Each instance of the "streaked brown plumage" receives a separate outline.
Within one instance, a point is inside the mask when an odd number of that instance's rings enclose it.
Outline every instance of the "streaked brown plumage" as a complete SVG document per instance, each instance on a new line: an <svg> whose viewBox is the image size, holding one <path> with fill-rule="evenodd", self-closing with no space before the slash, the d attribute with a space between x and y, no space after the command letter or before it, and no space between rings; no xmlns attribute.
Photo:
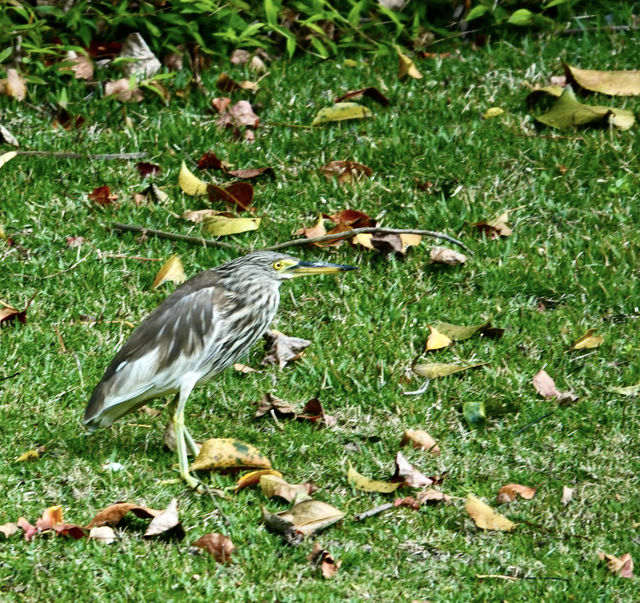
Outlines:
<svg viewBox="0 0 640 603"><path fill-rule="evenodd" d="M120 417L137 409L150 399L169 394L178 394L173 420L181 475L192 488L198 483L188 472L186 446L195 454L197 446L184 426L184 405L193 388L208 381L243 355L264 332L276 313L279 301L279 287L282 281L298 275L339 272L353 267L322 263L306 263L281 253L258 251L234 260L222 266L199 273L179 287L141 323L110 363L90 399L84 415L84 422L90 430L109 426Z"/></svg>

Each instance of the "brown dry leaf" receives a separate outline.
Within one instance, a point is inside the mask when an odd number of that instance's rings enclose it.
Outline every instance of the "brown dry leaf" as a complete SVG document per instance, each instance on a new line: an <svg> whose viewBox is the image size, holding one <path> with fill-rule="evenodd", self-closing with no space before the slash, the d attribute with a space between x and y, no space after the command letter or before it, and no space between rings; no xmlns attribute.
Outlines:
<svg viewBox="0 0 640 603"><path fill-rule="evenodd" d="M342 210L331 215L323 214L323 217L332 221L336 224L349 226L354 228L367 227L376 227L376 221L369 217L366 213L356 210L347 209L349 210Z"/></svg>
<svg viewBox="0 0 640 603"><path fill-rule="evenodd" d="M219 76L216 83L217 88L222 92L227 93L231 93L240 90L249 90L256 93L259 89L258 83L245 80L238 82L234 80L227 74L223 72Z"/></svg>
<svg viewBox="0 0 640 603"><path fill-rule="evenodd" d="M305 405L297 416L297 420L315 422L319 424L322 423L329 427L335 426L337 422L335 418L331 415L326 414L318 398L311 398Z"/></svg>
<svg viewBox="0 0 640 603"><path fill-rule="evenodd" d="M266 365L275 364L282 368L288 363L296 360L302 356L305 348L309 346L313 342L301 338L288 336L276 330L272 330L264 334L266 342L265 346L266 350L262 363Z"/></svg>
<svg viewBox="0 0 640 603"><path fill-rule="evenodd" d="M400 442L401 447L409 443L415 448L424 450L435 456L440 455L441 451L435 440L426 431L420 430L406 429Z"/></svg>
<svg viewBox="0 0 640 603"><path fill-rule="evenodd" d="M223 114L231 103L231 99L227 97L218 97L212 99L211 103L213 107L217 110L219 114Z"/></svg>
<svg viewBox="0 0 640 603"><path fill-rule="evenodd" d="M420 488L434 484L432 480L414 468L408 461L401 452L398 452L396 456L395 463L396 466L394 475L391 479L392 482L399 482L403 485L414 488Z"/></svg>
<svg viewBox="0 0 640 603"><path fill-rule="evenodd" d="M357 490L368 492L391 493L396 491L403 484L400 482L393 483L384 481L370 479L360 474L349 463L348 476L347 474L348 483L354 487Z"/></svg>
<svg viewBox="0 0 640 603"><path fill-rule="evenodd" d="M145 197L147 201L151 201L157 203L166 203L169 199L169 195L159 188L156 183L151 183L148 187L143 190L142 193Z"/></svg>
<svg viewBox="0 0 640 603"><path fill-rule="evenodd" d="M104 544L110 544L116 540L116 534L114 530L109 526L101 526L97 527L93 527L89 532L88 538L91 540L95 540Z"/></svg>
<svg viewBox="0 0 640 603"><path fill-rule="evenodd" d="M493 240L497 239L500 237L507 237L512 235L513 233L512 229L508 226L510 210L507 210L492 219L485 222L481 222L473 223L472 225L483 233L488 235Z"/></svg>
<svg viewBox="0 0 640 603"><path fill-rule="evenodd" d="M117 525L127 513L131 512L140 518L153 518L159 515L162 511L131 503L122 502L118 502L107 507L96 514L92 521L88 524L87 528L101 527L106 525L113 526Z"/></svg>
<svg viewBox="0 0 640 603"><path fill-rule="evenodd" d="M192 544L194 546L204 550L211 554L218 563L229 563L231 560L231 556L235 548L231 540L228 536L217 533L208 533L201 537Z"/></svg>
<svg viewBox="0 0 640 603"><path fill-rule="evenodd" d="M396 50L399 58L398 79L402 79L407 75L415 79L422 79L422 75L413 62L408 56L401 52L400 48L396 45Z"/></svg>
<svg viewBox="0 0 640 603"><path fill-rule="evenodd" d="M41 517L36 520L35 528L38 533L51 530L55 531L57 535L66 536L70 536L76 539L80 539L86 535L83 528L74 524L67 524L63 522L63 512L61 506L54 506L46 509Z"/></svg>
<svg viewBox="0 0 640 603"><path fill-rule="evenodd" d="M17 523L10 522L0 525L0 534L3 534L5 538L9 538L18 532L19 528Z"/></svg>
<svg viewBox="0 0 640 603"><path fill-rule="evenodd" d="M564 506L568 505L571 501L573 497L575 490L566 486L563 486L562 496L561 501Z"/></svg>
<svg viewBox="0 0 640 603"><path fill-rule="evenodd" d="M430 330L430 334L427 340L426 345L426 350L429 351L440 349L447 347L451 345L452 341L448 336L438 331L436 328L429 325L428 328Z"/></svg>
<svg viewBox="0 0 640 603"><path fill-rule="evenodd" d="M313 238L320 237L326 235L326 229L324 223L324 219L322 214L318 214L318 218L316 224L311 227L304 227L301 229L296 230L293 234L296 235L303 235L307 238Z"/></svg>
<svg viewBox="0 0 640 603"><path fill-rule="evenodd" d="M359 182L371 176L373 172L369 167L363 164L351 161L345 161L340 160L333 161L320 168L321 172L328 178L336 177L339 183L343 184Z"/></svg>
<svg viewBox="0 0 640 603"><path fill-rule="evenodd" d="M185 532L178 518L178 503L176 497L170 501L167 508L154 517L147 528L144 535L145 538L157 536L170 537L181 540L185 537Z"/></svg>
<svg viewBox="0 0 640 603"><path fill-rule="evenodd" d="M18 527L23 530L25 540L30 542L38 532L37 528L28 521L25 517L20 517L17 521Z"/></svg>
<svg viewBox="0 0 640 603"><path fill-rule="evenodd" d="M88 198L96 204L102 207L113 204L116 199L117 201L118 195L114 193L112 194L108 185L104 185L94 189L91 193L88 194Z"/></svg>
<svg viewBox="0 0 640 603"><path fill-rule="evenodd" d="M231 55L230 60L231 64L240 66L245 64L251 59L251 54L247 50L241 49L235 49Z"/></svg>
<svg viewBox="0 0 640 603"><path fill-rule="evenodd" d="M550 376L543 368L534 377L532 382L537 392L545 398L557 398L560 403L570 403L577 400L579 397L571 392L561 392L556 388L554 380Z"/></svg>
<svg viewBox="0 0 640 603"><path fill-rule="evenodd" d="M258 404L258 408L253 418L259 418L272 412L276 414L279 418L292 417L296 416L297 412L293 405L272 395L271 393L266 393L262 398Z"/></svg>
<svg viewBox="0 0 640 603"><path fill-rule="evenodd" d="M361 96L366 96L377 102L383 106L389 106L390 102L384 94L374 87L368 87L350 91L335 99L334 103L338 103L360 97Z"/></svg>
<svg viewBox="0 0 640 603"><path fill-rule="evenodd" d="M431 263L439 263L449 265L457 265L464 264L467 260L467 256L457 251L441 246L433 246L430 251L430 259Z"/></svg>
<svg viewBox="0 0 640 603"><path fill-rule="evenodd" d="M332 578L338 571L342 562L339 560L335 560L332 555L317 542L316 542L311 553L308 555L307 559L312 562L316 566L320 566L322 576L326 579Z"/></svg>
<svg viewBox="0 0 640 603"><path fill-rule="evenodd" d="M295 504L290 510L275 514L270 513L263 507L263 519L268 528L283 534L287 538L298 535L304 537L311 535L341 520L345 514L338 509L326 503L312 499L308 499Z"/></svg>
<svg viewBox="0 0 640 603"><path fill-rule="evenodd" d="M228 174L237 178L248 180L257 178L261 175L266 174L273 177L274 175L274 171L272 167L268 166L269 167L257 168L249 168L236 170L232 170L228 171Z"/></svg>
<svg viewBox="0 0 640 603"><path fill-rule="evenodd" d="M604 340L602 336L594 335L596 329L589 329L588 331L574 342L570 348L570 350L574 350L591 349L598 348L602 344Z"/></svg>
<svg viewBox="0 0 640 603"><path fill-rule="evenodd" d="M472 495L468 494L465 508L467 512L474 521L477 527L487 530L510 531L514 529L517 525L509 520L505 517L497 513L489 506Z"/></svg>
<svg viewBox="0 0 640 603"><path fill-rule="evenodd" d="M342 238L337 238L325 241L318 242L314 242L313 245L319 247L328 247L332 246L337 247L341 246L344 241L349 237L347 236ZM333 228L325 233L328 235L336 235L342 233L347 233L353 230L352 227L345 224L339 224Z"/></svg>
<svg viewBox="0 0 640 603"><path fill-rule="evenodd" d="M255 211L250 206L253 200L254 190L251 184L243 182L235 182L223 188L213 184L207 185L207 191L209 199L212 202L220 200L229 203L243 211Z"/></svg>
<svg viewBox="0 0 640 603"><path fill-rule="evenodd" d="M192 471L208 471L216 469L236 469L247 468L272 469L270 461L256 448L252 445L233 438L216 438L206 440L202 445L199 454L191 466Z"/></svg>
<svg viewBox="0 0 640 603"><path fill-rule="evenodd" d="M213 151L208 151L201 156L198 161L197 165L198 169L202 170L209 169L226 171L227 167L229 167L228 163L218 158Z"/></svg>
<svg viewBox="0 0 640 603"><path fill-rule="evenodd" d="M259 124L259 118L255 113L250 103L243 100L232 105L228 105L225 111L223 111L217 121L218 126L222 128L231 127L251 127L256 128Z"/></svg>
<svg viewBox="0 0 640 603"><path fill-rule="evenodd" d="M13 135L5 126L0 123L0 143L5 143L15 147L19 147L20 145L17 139ZM2 165L0 162L0 167Z"/></svg>
<svg viewBox="0 0 640 603"><path fill-rule="evenodd" d="M513 501L518 495L522 498L528 500L533 498L536 492L537 488L528 487L523 485L510 483L501 487L497 495L497 502L500 504L506 504Z"/></svg>
<svg viewBox="0 0 640 603"><path fill-rule="evenodd" d="M186 275L184 271L182 263L178 255L173 255L165 262L158 272L153 282L152 289L156 289L165 282L173 282L177 284L183 283L186 279Z"/></svg>
<svg viewBox="0 0 640 603"><path fill-rule="evenodd" d="M184 212L181 216L181 218L195 223L199 223L203 222L208 219L225 213L217 210L209 209L204 209L200 210L188 210Z"/></svg>
<svg viewBox="0 0 640 603"><path fill-rule="evenodd" d="M580 69L564 63L563 64L567 81L572 84L576 84L581 87L587 90L615 96L631 96L640 95L640 70L620 71L610 71L588 70Z"/></svg>
<svg viewBox="0 0 640 603"><path fill-rule="evenodd" d="M377 250L384 253L393 253L397 255L405 255L409 247L415 246L419 245L422 239L421 235L404 233L402 234L372 234L369 241L372 247ZM362 234L366 237L366 232Z"/></svg>
<svg viewBox="0 0 640 603"><path fill-rule="evenodd" d="M104 88L104 93L105 97L116 95L117 100L123 102L140 102L144 97L142 90L138 87L132 87L129 78L121 78L121 79L106 82Z"/></svg>
<svg viewBox="0 0 640 603"><path fill-rule="evenodd" d="M7 68L7 77L0 80L0 93L16 99L16 100L21 101L25 100L27 92L25 80L19 75L16 69L12 68Z"/></svg>
<svg viewBox="0 0 640 603"><path fill-rule="evenodd" d="M10 322L16 320L25 325L27 321L27 311L37 292L27 301L27 302L23 310L19 310L0 300L0 326Z"/></svg>
<svg viewBox="0 0 640 603"><path fill-rule="evenodd" d="M418 493L414 496L410 496L400 499L396 499L393 504L396 507L402 506L411 508L415 510L419 508L424 504L436 504L442 502L447 503L451 502L452 498L445 494L434 489L427 489Z"/></svg>
<svg viewBox="0 0 640 603"><path fill-rule="evenodd" d="M236 492L247 487L258 485L262 476L272 476L283 477L280 472L273 469L265 469L261 470L252 471L242 475L237 481L234 488L234 492Z"/></svg>
<svg viewBox="0 0 640 603"><path fill-rule="evenodd" d="M618 575L620 577L629 578L633 578L633 561L629 553L625 553L619 558L612 555L601 552L597 555L602 562L606 560L608 569L613 573Z"/></svg>
<svg viewBox="0 0 640 603"><path fill-rule="evenodd" d="M65 60L61 65L61 71L72 71L77 80L78 79L92 80L94 73L94 66L92 60L88 55L81 53L79 54L72 50L67 52Z"/></svg>
<svg viewBox="0 0 640 603"><path fill-rule="evenodd" d="M156 175L161 173L162 169L159 165L146 162L138 162L135 167L136 167L142 177L145 177L149 175Z"/></svg>
<svg viewBox="0 0 640 603"><path fill-rule="evenodd" d="M289 502L300 502L309 498L313 488L311 484L290 484L283 479L281 475L270 474L263 474L259 480L260 487L264 495L268 498L279 497Z"/></svg>
<svg viewBox="0 0 640 603"><path fill-rule="evenodd" d="M247 365L239 363L235 363L234 362L233 367L234 370L243 374L247 374L251 373L258 372L257 369L255 369Z"/></svg>

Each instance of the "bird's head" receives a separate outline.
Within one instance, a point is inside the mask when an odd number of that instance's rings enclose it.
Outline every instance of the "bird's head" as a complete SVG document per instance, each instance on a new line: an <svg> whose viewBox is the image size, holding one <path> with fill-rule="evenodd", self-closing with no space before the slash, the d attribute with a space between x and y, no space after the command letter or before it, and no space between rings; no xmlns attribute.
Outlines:
<svg viewBox="0 0 640 603"><path fill-rule="evenodd" d="M328 274L357 269L353 266L319 262L306 262L285 254L269 251L257 251L230 262L221 268L221 272L228 270L238 271L239 275L245 274L247 278L252 277L276 282L300 276L319 274Z"/></svg>

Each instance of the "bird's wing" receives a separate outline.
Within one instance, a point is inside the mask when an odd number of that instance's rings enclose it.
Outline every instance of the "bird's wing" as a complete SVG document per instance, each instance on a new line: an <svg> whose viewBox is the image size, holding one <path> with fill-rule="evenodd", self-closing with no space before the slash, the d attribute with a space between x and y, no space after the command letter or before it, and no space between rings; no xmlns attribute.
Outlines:
<svg viewBox="0 0 640 603"><path fill-rule="evenodd" d="M108 426L116 419L142 405L144 401L163 394L178 391L181 375L188 371L197 370L199 355L205 344L205 339L210 338L221 320L235 309L237 298L218 284L219 278L214 271L206 271L189 280L164 301L140 324L113 359L107 368L102 379L91 396L83 420L90 428Z"/></svg>

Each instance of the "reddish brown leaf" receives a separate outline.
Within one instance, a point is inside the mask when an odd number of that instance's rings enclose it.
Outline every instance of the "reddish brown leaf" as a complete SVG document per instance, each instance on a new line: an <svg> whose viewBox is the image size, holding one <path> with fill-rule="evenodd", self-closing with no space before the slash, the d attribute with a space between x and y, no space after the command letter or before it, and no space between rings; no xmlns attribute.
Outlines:
<svg viewBox="0 0 640 603"><path fill-rule="evenodd" d="M295 235L303 235L307 238L314 238L323 236L327 234L326 229L324 223L324 217L320 214L317 221L315 225L311 227L304 227L298 230L293 233Z"/></svg>
<svg viewBox="0 0 640 603"><path fill-rule="evenodd" d="M232 171L228 171L228 174L237 178L248 180L249 179L253 179L263 174L267 174L273 177L275 173L271 167L264 167L262 168L252 168L236 170Z"/></svg>
<svg viewBox="0 0 640 603"><path fill-rule="evenodd" d="M219 97L217 98L213 98L211 102L212 106L217 110L219 114L223 114L231 103L231 99L227 97Z"/></svg>
<svg viewBox="0 0 640 603"><path fill-rule="evenodd" d="M331 579L338 571L342 562L339 560L335 560L332 555L317 542L316 542L311 553L308 555L307 559L315 565L320 567L322 575L325 579Z"/></svg>
<svg viewBox="0 0 640 603"><path fill-rule="evenodd" d="M61 506L54 506L46 509L41 518L37 519L36 524L36 529L39 531L49 530L58 524L62 523L63 517Z"/></svg>
<svg viewBox="0 0 640 603"><path fill-rule="evenodd" d="M366 214L357 210L343 210L331 215L323 214L324 217L331 220L336 224L343 224L354 228L367 227L376 227L376 221L371 218Z"/></svg>
<svg viewBox="0 0 640 603"><path fill-rule="evenodd" d="M108 185L104 185L94 189L88 196L90 200L91 200L96 204L103 207L112 204L118 198L118 194L112 194Z"/></svg>
<svg viewBox="0 0 640 603"><path fill-rule="evenodd" d="M225 170L227 164L216 156L216 154L212 151L208 151L202 155L198 161L197 167L201 170L209 169L216 170Z"/></svg>
<svg viewBox="0 0 640 603"><path fill-rule="evenodd" d="M518 495L522 498L528 500L533 498L538 487L534 488L518 484L508 484L501 487L498 493L497 498L498 503L505 504L513 501Z"/></svg>
<svg viewBox="0 0 640 603"><path fill-rule="evenodd" d="M160 174L162 170L160 166L158 165L146 162L137 162L136 167L142 177L150 175L155 175Z"/></svg>
<svg viewBox="0 0 640 603"><path fill-rule="evenodd" d="M162 511L157 510L135 504L123 502L118 502L100 511L88 525L88 529L105 525L115 526L120 522L127 513L132 512L138 517L143 518L153 518L159 515Z"/></svg>
<svg viewBox="0 0 640 603"><path fill-rule="evenodd" d="M27 321L27 311L37 292L27 301L24 310L18 310L0 300L0 326L6 323L16 320L25 325Z"/></svg>
<svg viewBox="0 0 640 603"><path fill-rule="evenodd" d="M429 478L414 468L408 461L401 452L398 452L395 459L396 467L395 472L390 481L393 482L400 482L409 487L413 487L417 488L431 485L434 482Z"/></svg>
<svg viewBox="0 0 640 603"><path fill-rule="evenodd" d="M267 331L264 336L266 340L266 353L261 364L277 364L280 368L284 368L288 362L292 362L301 357L305 348L311 345L311 341L300 338L287 336L277 330Z"/></svg>
<svg viewBox="0 0 640 603"><path fill-rule="evenodd" d="M348 237L339 238L320 242L314 242L313 245L319 247L327 247L332 246L339 247ZM325 234L334 234L345 233L349 232L354 229L346 224L339 224Z"/></svg>
<svg viewBox="0 0 640 603"><path fill-rule="evenodd" d="M90 56L96 59L113 59L120 54L122 47L122 43L118 42L103 42L92 40L90 43L88 51Z"/></svg>
<svg viewBox="0 0 640 603"><path fill-rule="evenodd" d="M299 420L307 420L313 422L321 422L330 427L335 426L337 422L334 417L325 413L321 404L317 398L312 398L306 403L301 412L296 418Z"/></svg>
<svg viewBox="0 0 640 603"><path fill-rule="evenodd" d="M219 187L213 184L207 184L207 193L211 202L221 200L225 202L233 204L241 210L246 211L251 211L250 205L253 199L254 189L249 183L241 182L237 182L229 185L224 188Z"/></svg>
<svg viewBox="0 0 640 603"><path fill-rule="evenodd" d="M232 554L235 548L230 538L224 535L217 533L208 533L201 537L192 544L194 546L204 550L211 554L218 563L226 563L230 562Z"/></svg>
<svg viewBox="0 0 640 603"><path fill-rule="evenodd" d="M533 379L533 384L537 392L545 398L557 398L560 403L570 403L577 400L579 397L571 392L560 392L556 387L554 381L547 372L543 369L536 374Z"/></svg>
<svg viewBox="0 0 640 603"><path fill-rule="evenodd" d="M349 91L341 96L337 97L334 101L335 104L346 100L350 100L362 96L366 96L377 102L383 106L389 106L390 102L384 94L374 87L369 87L361 89Z"/></svg>
<svg viewBox="0 0 640 603"><path fill-rule="evenodd" d="M38 531L36 527L23 517L20 517L17 521L18 527L23 530L25 540L30 541L36 535Z"/></svg>
<svg viewBox="0 0 640 603"><path fill-rule="evenodd" d="M76 540L86 537L88 532L86 528L75 524L60 523L54 526L53 529L57 535L62 536L67 536L72 538Z"/></svg>

